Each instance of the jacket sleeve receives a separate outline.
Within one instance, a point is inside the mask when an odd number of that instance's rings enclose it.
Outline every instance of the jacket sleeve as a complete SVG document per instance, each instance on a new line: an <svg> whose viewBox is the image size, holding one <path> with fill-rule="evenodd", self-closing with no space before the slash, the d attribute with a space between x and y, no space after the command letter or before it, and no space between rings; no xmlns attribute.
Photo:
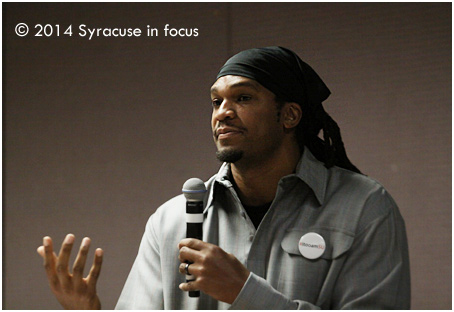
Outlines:
<svg viewBox="0 0 454 312"><path fill-rule="evenodd" d="M146 226L145 232L142 239L138 253L116 306L116 309L138 310L149 309L163 309L163 291L161 269L161 264L160 253L155 230L154 218L151 216Z"/></svg>
<svg viewBox="0 0 454 312"><path fill-rule="evenodd" d="M369 198L369 205L376 210L384 209L387 213L373 219L362 228L358 232L339 276L333 295L334 309L409 309L411 296L410 291L410 275L408 246L404 222L393 200L383 189L380 195Z"/></svg>
<svg viewBox="0 0 454 312"><path fill-rule="evenodd" d="M230 307L231 310L285 310L308 309L320 309L320 308L308 302L299 300L292 300L288 298L283 294L274 289L266 280L251 272L248 279L236 299Z"/></svg>

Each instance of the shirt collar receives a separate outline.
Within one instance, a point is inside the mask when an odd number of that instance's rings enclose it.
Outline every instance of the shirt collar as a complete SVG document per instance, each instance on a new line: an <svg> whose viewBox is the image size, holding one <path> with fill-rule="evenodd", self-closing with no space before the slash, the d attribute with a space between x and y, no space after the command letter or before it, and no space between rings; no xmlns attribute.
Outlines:
<svg viewBox="0 0 454 312"><path fill-rule="evenodd" d="M306 146L303 153L303 154L297 166L295 174L312 189L317 199L321 205L324 203L326 191L328 180L328 176L329 172L322 162L316 159Z"/></svg>
<svg viewBox="0 0 454 312"><path fill-rule="evenodd" d="M205 213L210 206L211 206L216 188L221 184L226 187L230 187L233 185L232 184L229 179L230 174L231 170L230 165L229 163L224 162L220 168L217 174L214 175L208 182L208 194L207 201L205 206L204 213Z"/></svg>
<svg viewBox="0 0 454 312"><path fill-rule="evenodd" d="M288 176L286 177L296 176L308 185L314 193L318 201L322 205L324 202L328 179L328 169L318 160L312 154L306 146L303 153L303 154L297 166L294 174ZM230 163L223 163L218 172L212 179L212 184L209 190L209 194L204 212L211 205L216 187L220 184L226 187L231 187L232 185L230 180L231 172Z"/></svg>
<svg viewBox="0 0 454 312"><path fill-rule="evenodd" d="M218 172L216 176L215 181L225 185L226 186L230 186L231 184L230 180L231 172L231 168L230 163L223 163Z"/></svg>

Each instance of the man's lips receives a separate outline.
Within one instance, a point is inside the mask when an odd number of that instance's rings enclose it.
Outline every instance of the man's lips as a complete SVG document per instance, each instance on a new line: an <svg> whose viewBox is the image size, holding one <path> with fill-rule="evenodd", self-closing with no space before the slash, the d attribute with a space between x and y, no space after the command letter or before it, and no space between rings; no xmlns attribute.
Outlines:
<svg viewBox="0 0 454 312"><path fill-rule="evenodd" d="M227 138L243 133L243 129L235 127L225 126L227 127L220 127L215 130L215 137L219 139Z"/></svg>

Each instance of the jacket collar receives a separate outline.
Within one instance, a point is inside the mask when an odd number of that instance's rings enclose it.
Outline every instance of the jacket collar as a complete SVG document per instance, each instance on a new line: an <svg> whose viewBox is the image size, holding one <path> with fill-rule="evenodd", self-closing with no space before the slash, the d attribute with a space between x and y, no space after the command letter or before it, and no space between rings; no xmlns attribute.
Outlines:
<svg viewBox="0 0 454 312"><path fill-rule="evenodd" d="M318 160L312 154L307 147L306 147L300 160L296 168L295 173L282 178L297 177L308 185L314 193L320 205L323 205L325 197L329 174L328 169ZM216 175L215 175L208 181L209 189L207 201L204 212L205 212L207 208L211 206L216 188L220 185L227 187L232 187L232 184L230 180L231 172L230 163L223 163Z"/></svg>
<svg viewBox="0 0 454 312"><path fill-rule="evenodd" d="M329 174L329 170L325 167L323 163L316 159L306 146L303 153L303 154L298 165L297 166L295 174L312 189L317 199L321 205L323 205L325 198L326 191L327 187Z"/></svg>

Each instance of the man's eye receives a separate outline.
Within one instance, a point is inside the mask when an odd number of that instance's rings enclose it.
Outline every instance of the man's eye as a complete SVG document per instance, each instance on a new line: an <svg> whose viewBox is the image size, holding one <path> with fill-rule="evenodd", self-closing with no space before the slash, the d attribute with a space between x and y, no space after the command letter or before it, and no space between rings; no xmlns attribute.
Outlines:
<svg viewBox="0 0 454 312"><path fill-rule="evenodd" d="M250 101L251 99L251 97L249 96L243 95L239 97L238 100L240 102Z"/></svg>
<svg viewBox="0 0 454 312"><path fill-rule="evenodd" d="M221 101L219 100L214 99L214 100L211 101L213 107L217 107L221 105Z"/></svg>

